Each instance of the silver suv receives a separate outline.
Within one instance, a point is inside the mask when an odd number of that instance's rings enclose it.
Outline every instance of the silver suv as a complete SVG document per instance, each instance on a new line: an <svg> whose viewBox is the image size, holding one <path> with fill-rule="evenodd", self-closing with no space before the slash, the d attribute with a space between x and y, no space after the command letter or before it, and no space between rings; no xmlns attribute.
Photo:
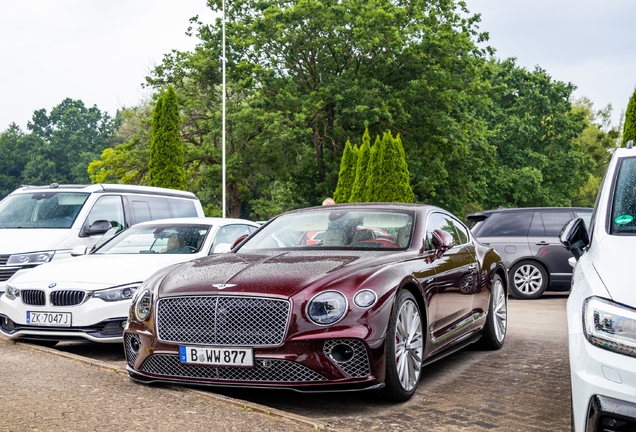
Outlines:
<svg viewBox="0 0 636 432"><path fill-rule="evenodd" d="M569 290L572 270L567 260L573 255L563 248L558 238L560 230L567 222L576 217L580 217L589 222L592 212L592 208L565 208L540 207L536 208L496 209L469 214L467 218L472 233L481 243L492 247L501 255L508 270L510 293L513 297L520 299L537 299L547 290L562 291Z"/></svg>

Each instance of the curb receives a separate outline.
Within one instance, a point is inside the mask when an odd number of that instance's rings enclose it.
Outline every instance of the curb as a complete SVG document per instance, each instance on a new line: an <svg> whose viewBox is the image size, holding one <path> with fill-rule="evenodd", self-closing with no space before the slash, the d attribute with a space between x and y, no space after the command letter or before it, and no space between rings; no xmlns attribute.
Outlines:
<svg viewBox="0 0 636 432"><path fill-rule="evenodd" d="M270 417L278 418L287 421L316 430L326 430L337 431L326 424L319 423L309 418L251 402L243 400L178 385L166 385L166 387L195 394L201 397L218 402L236 407L242 410L246 410ZM16 341L0 336L0 343L17 345L21 345L30 349L69 359L75 361L83 363L89 366L107 370L118 373L127 375L125 368L116 365L70 353L60 351L24 341Z"/></svg>

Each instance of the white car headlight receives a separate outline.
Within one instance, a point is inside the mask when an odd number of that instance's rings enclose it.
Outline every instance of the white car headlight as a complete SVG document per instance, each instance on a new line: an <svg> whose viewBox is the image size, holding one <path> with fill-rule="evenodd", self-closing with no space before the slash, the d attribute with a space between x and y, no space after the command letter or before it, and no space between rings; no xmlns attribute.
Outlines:
<svg viewBox="0 0 636 432"><path fill-rule="evenodd" d="M101 299L108 302L118 301L125 300L130 300L133 298L134 294L141 284L141 282L137 282L139 283L130 284L117 287L113 288L105 289L93 292L93 297Z"/></svg>
<svg viewBox="0 0 636 432"><path fill-rule="evenodd" d="M150 290L145 289L140 295L136 296L136 300L133 306L136 318L140 321L147 319L150 313L152 302L152 295Z"/></svg>
<svg viewBox="0 0 636 432"><path fill-rule="evenodd" d="M334 324L342 318L347 310L347 299L342 293L335 291L326 291L315 296L310 300L307 306L307 316L315 323L321 325L327 325Z"/></svg>
<svg viewBox="0 0 636 432"><path fill-rule="evenodd" d="M51 261L56 251L43 251L41 252L28 253L22 254L18 254L10 255L6 263L7 266L29 266L42 264Z"/></svg>
<svg viewBox="0 0 636 432"><path fill-rule="evenodd" d="M583 307L583 327L587 340L595 346L629 356L636 357L636 310L599 297L591 297L585 300Z"/></svg>
<svg viewBox="0 0 636 432"><path fill-rule="evenodd" d="M20 296L20 290L16 288L10 284L5 285L5 294L8 299L13 300Z"/></svg>

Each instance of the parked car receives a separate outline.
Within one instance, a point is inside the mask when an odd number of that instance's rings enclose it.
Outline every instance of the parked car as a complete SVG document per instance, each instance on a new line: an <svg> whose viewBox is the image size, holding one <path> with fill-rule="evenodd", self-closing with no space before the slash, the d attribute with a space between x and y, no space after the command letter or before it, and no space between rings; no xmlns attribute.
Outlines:
<svg viewBox="0 0 636 432"><path fill-rule="evenodd" d="M86 339L99 342L122 342L122 335L133 295L144 280L163 267L211 254L230 250L231 245L237 238L255 231L259 226L255 223L240 219L204 218L182 218L143 222L123 231L91 253L84 255L87 246L77 246L72 253L80 255L70 259L54 261L14 277L7 282L5 293L0 299L0 332L11 339L26 339L39 340L54 345L58 341L68 339Z"/></svg>
<svg viewBox="0 0 636 432"><path fill-rule="evenodd" d="M18 272L23 272L46 262L70 257L71 248L80 245L92 247L105 232L114 226L122 229L144 221L168 218L193 217L204 217L200 201L193 193L161 188L139 186L99 184L91 185L59 185L55 183L48 186L24 186L11 193L0 202L0 293L4 291L6 281Z"/></svg>
<svg viewBox="0 0 636 432"><path fill-rule="evenodd" d="M573 255L563 248L557 236L564 224L575 217L582 217L588 224L592 213L592 208L544 208L520 208L508 209L504 208L473 213L466 216L473 235L481 242L494 248L502 256L508 272L510 295L519 299L537 299L547 290L556 291L568 291L570 287L572 269L567 260Z"/></svg>
<svg viewBox="0 0 636 432"><path fill-rule="evenodd" d="M324 206L289 212L275 218L226 255L199 259L163 270L150 277L136 293L124 334L127 369L131 378L142 383L177 382L203 385L288 388L303 392L378 389L385 398L395 401L408 400L416 390L423 367L477 340L485 349L498 349L503 345L507 327L507 291L504 266L497 252L476 242L465 225L454 215L433 206L376 203ZM326 231L321 242L307 246L307 232ZM366 229L386 234L380 238L368 234Z"/></svg>
<svg viewBox="0 0 636 432"><path fill-rule="evenodd" d="M582 219L576 218L564 227L560 237L563 244L578 260L574 266L571 292L567 301L567 315L572 393L573 431L636 431L636 290L633 285L636 275L633 254L636 249L636 149L629 143L627 148L617 149L610 162L597 198L589 230Z"/></svg>

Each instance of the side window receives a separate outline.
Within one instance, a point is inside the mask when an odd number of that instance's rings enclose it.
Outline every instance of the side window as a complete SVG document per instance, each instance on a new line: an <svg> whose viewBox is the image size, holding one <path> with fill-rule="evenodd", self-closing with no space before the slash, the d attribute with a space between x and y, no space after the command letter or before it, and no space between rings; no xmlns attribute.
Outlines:
<svg viewBox="0 0 636 432"><path fill-rule="evenodd" d="M563 227L567 222L573 218L572 213L568 212L542 212L541 217L545 230L546 236L553 237L557 237Z"/></svg>
<svg viewBox="0 0 636 432"><path fill-rule="evenodd" d="M117 195L108 195L106 196L102 196L97 199L87 218L87 226L91 225L98 220L106 220L110 222L112 227L119 227L120 229L124 228L125 224L123 206L121 197Z"/></svg>
<svg viewBox="0 0 636 432"><path fill-rule="evenodd" d="M460 237L456 229L456 225L452 218L441 213L430 213L427 224L425 244L426 246L426 250L433 250L434 248L432 244L432 232L437 229L448 232L453 238L456 245L466 243L467 237L466 233L464 233L465 238L464 241L460 241Z"/></svg>
<svg viewBox="0 0 636 432"><path fill-rule="evenodd" d="M541 216L541 212L535 212L532 221L529 232L528 231L528 236L533 237L542 237L546 235L544 225Z"/></svg>
<svg viewBox="0 0 636 432"><path fill-rule="evenodd" d="M456 242L457 245L460 245L468 243L468 231L466 227L462 224L454 219L450 219L457 233L457 237Z"/></svg>
<svg viewBox="0 0 636 432"><path fill-rule="evenodd" d="M194 217L198 217L194 203L191 201L187 200L169 199L168 201L174 218Z"/></svg>
<svg viewBox="0 0 636 432"><path fill-rule="evenodd" d="M251 226L240 224L236 224L232 225L227 225L219 228L215 236L213 241L211 253L216 253L222 250L229 250L229 246L233 244L235 240L242 236L251 234Z"/></svg>
<svg viewBox="0 0 636 432"><path fill-rule="evenodd" d="M150 210L149 204L144 201L134 200L134 198L131 202L132 211L135 223L138 223L152 220Z"/></svg>
<svg viewBox="0 0 636 432"><path fill-rule="evenodd" d="M151 220L173 218L167 199L163 198L143 197L139 197L131 196L130 199L131 207L133 212L135 223L145 222Z"/></svg>
<svg viewBox="0 0 636 432"><path fill-rule="evenodd" d="M524 237L528 235L528 232L533 214L533 212L502 212L499 217L496 224L494 224L488 233L481 234L481 236L493 237L506 236L511 237L515 236Z"/></svg>

